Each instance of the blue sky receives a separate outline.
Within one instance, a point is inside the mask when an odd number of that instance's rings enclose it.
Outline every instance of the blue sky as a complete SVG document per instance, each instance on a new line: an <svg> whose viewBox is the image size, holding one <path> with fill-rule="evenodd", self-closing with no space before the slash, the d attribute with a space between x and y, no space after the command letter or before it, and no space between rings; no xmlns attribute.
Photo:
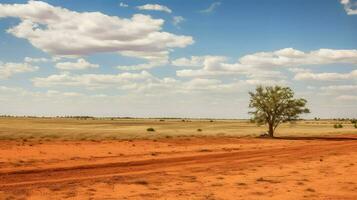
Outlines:
<svg viewBox="0 0 357 200"><path fill-rule="evenodd" d="M40 1L6 1L0 0L0 100L5 106L0 110L2 114L25 115L89 115L104 116L183 117L247 118L248 91L253 90L256 85L287 85L295 90L297 96L306 98L312 111L307 117L357 117L357 0L271 0L267 1L255 0L227 0L215 1L197 0L184 3L180 0L152 1L130 0L124 1L100 0L86 1L62 1L58 0Z"/></svg>

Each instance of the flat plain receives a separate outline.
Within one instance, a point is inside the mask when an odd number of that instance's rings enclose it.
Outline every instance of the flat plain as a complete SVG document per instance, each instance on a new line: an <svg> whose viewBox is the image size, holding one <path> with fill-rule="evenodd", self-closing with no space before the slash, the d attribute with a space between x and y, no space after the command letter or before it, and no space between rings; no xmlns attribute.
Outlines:
<svg viewBox="0 0 357 200"><path fill-rule="evenodd" d="M336 129L332 126L338 122L330 120L307 120L284 124L277 130L277 138L273 139L256 137L264 132L265 126L258 127L247 120L173 119L91 119L86 120L55 118L0 118L0 199L352 199L357 199L357 130L348 121L342 122L343 128ZM155 131L146 131L151 127Z"/></svg>

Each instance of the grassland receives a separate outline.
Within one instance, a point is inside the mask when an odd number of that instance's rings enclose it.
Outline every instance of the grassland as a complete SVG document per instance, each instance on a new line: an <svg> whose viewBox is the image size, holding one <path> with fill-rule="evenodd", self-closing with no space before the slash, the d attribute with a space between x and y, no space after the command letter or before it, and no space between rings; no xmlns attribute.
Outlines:
<svg viewBox="0 0 357 200"><path fill-rule="evenodd" d="M159 119L89 119L85 120L62 118L0 118L0 139L5 140L19 139L50 140L100 140L123 139L145 139L187 136L231 136L235 137L250 136L257 136L263 133L267 129L263 126L259 127L247 120L205 120ZM337 123L336 121L328 120L321 120L317 121L311 120L304 120L292 124L288 123L282 124L277 130L277 136L314 136L325 135L348 134L357 133L357 130L350 122L337 122L342 123L344 127L339 129L333 128L333 125ZM156 131L147 131L148 128L152 128Z"/></svg>

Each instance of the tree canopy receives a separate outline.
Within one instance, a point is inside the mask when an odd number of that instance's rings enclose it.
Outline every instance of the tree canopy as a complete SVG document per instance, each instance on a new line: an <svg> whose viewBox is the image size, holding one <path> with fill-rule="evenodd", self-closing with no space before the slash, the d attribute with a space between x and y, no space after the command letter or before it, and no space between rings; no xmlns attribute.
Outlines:
<svg viewBox="0 0 357 200"><path fill-rule="evenodd" d="M288 87L274 86L270 86L264 87L259 85L255 90L255 92L249 92L250 98L249 108L255 109L249 112L249 114L253 115L252 119L259 124L267 124L269 129L268 132L270 137L274 137L274 131L281 123L289 121L297 120L300 114L309 113L309 109L305 107L307 102L304 98L294 99L294 92Z"/></svg>

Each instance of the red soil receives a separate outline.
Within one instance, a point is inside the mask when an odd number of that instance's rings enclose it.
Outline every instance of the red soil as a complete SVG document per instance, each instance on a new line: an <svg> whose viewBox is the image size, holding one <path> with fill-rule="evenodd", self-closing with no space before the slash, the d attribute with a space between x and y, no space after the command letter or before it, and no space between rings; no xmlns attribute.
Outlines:
<svg viewBox="0 0 357 200"><path fill-rule="evenodd" d="M92 142L88 141L40 141L0 141L0 199L139 199L352 199L357 199L357 136L339 136L339 138L286 138L282 139L226 138L191 138L151 140L113 141Z"/></svg>

